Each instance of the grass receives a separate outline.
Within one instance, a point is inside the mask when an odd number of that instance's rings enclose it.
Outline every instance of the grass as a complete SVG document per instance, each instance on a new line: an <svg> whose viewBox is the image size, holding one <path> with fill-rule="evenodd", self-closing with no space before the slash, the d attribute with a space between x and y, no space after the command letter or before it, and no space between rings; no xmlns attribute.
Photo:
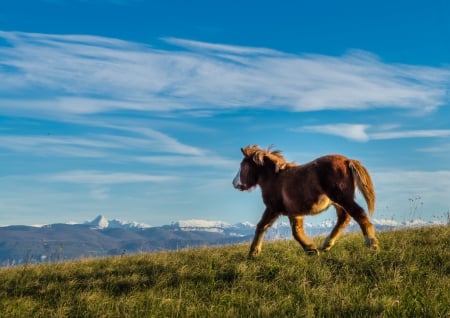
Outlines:
<svg viewBox="0 0 450 318"><path fill-rule="evenodd" d="M305 255L294 241L265 242L261 256L251 260L246 259L248 245L238 245L139 255L0 269L0 317L450 317L450 226L438 226L378 233L382 249L376 254L363 246L363 239L361 233L353 233L343 236L329 253L313 257Z"/></svg>

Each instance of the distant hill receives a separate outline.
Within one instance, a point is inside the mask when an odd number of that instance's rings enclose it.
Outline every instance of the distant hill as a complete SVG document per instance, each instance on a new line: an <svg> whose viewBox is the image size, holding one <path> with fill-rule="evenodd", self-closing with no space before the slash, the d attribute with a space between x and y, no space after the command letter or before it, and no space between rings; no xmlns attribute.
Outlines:
<svg viewBox="0 0 450 318"><path fill-rule="evenodd" d="M177 250L191 247L230 244L251 241L256 225L246 222L232 225L221 221L199 220L184 220L158 227L152 227L148 225L136 222L126 222L118 220L109 220L100 214L91 221L82 223L54 224L39 226L27 226L21 225L0 227L0 266L7 266L28 263L54 262L56 261L139 253L166 250ZM291 238L290 224L281 222L271 227L266 235L267 240ZM306 224L306 230L309 235L314 236L328 234L333 226L333 222L328 221L318 225ZM428 224L422 221L416 221L405 224L400 224L390 220L374 220L378 230L383 230L401 227ZM357 225L351 223L349 231L358 229Z"/></svg>

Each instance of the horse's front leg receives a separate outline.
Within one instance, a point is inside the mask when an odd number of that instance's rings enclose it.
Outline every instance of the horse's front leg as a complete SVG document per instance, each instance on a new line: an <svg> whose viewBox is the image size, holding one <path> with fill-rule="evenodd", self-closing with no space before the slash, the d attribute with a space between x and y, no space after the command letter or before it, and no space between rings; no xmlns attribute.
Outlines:
<svg viewBox="0 0 450 318"><path fill-rule="evenodd" d="M316 245L311 239L307 237L304 231L303 224L303 216L289 216L289 218L292 230L292 233L294 237L308 254L318 255L319 254L319 250L318 250Z"/></svg>
<svg viewBox="0 0 450 318"><path fill-rule="evenodd" d="M278 218L279 214L274 212L267 207L262 216L262 217L258 223L256 228L255 233L250 249L249 253L249 257L251 257L259 255L261 251L262 243L264 235L267 230L275 221Z"/></svg>

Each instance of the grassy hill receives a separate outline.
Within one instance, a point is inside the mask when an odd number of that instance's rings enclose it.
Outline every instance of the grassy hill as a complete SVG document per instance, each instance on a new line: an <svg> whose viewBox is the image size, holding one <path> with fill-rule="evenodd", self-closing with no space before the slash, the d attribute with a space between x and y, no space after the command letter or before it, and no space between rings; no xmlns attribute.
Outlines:
<svg viewBox="0 0 450 318"><path fill-rule="evenodd" d="M384 232L379 233L382 251L375 253L364 247L362 235L358 232L343 236L329 253L313 257L305 255L294 241L265 242L261 257L247 261L248 245L203 248L174 252L168 252L40 265L26 266L0 269L0 317L7 317L450 317L450 226L441 226Z"/></svg>

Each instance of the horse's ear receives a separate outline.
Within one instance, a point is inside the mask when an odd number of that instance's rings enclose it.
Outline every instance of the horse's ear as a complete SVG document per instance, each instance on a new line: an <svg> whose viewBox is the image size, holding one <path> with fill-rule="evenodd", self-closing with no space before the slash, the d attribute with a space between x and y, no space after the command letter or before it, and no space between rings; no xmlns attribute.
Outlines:
<svg viewBox="0 0 450 318"><path fill-rule="evenodd" d="M245 153L243 148L241 147L240 149L243 155L245 156Z"/></svg>

